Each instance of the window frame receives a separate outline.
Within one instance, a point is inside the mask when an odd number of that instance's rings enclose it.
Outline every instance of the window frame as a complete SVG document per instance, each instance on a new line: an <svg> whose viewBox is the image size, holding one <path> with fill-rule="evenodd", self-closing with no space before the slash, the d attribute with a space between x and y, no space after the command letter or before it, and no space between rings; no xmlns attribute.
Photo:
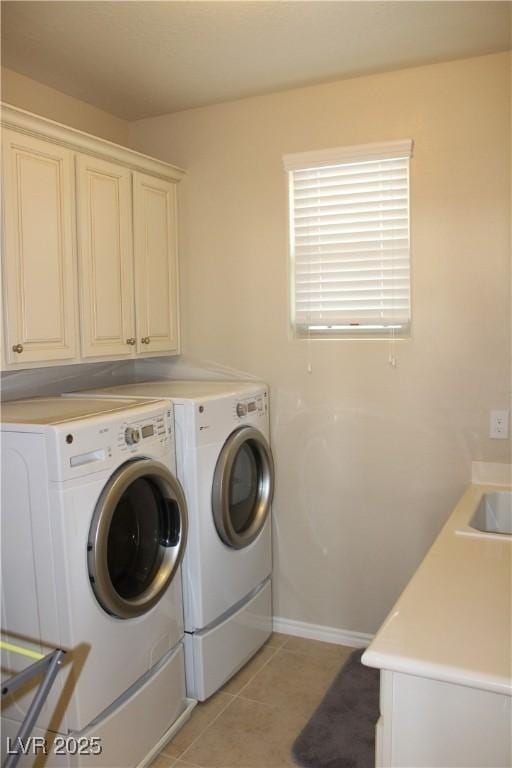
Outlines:
<svg viewBox="0 0 512 768"><path fill-rule="evenodd" d="M287 185L288 225L287 235L288 255L287 261L288 287L288 310L289 331L293 339L338 340L374 340L405 339L410 338L412 327L412 263L411 240L411 160L413 156L414 143L412 139L401 140L339 147L284 155L283 160ZM316 330L297 323L295 302L296 290L296 274L295 257L292 247L294 235L294 184L293 171L310 170L322 167L382 160L407 159L407 207L408 269L409 317L406 323L397 324L396 328L391 323L374 329L369 325L358 330L356 325L345 328L320 328Z"/></svg>

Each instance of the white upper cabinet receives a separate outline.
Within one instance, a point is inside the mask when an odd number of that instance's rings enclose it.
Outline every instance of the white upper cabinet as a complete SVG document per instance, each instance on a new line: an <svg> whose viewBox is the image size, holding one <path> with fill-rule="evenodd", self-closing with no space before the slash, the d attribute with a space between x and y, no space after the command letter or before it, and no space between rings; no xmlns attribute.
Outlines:
<svg viewBox="0 0 512 768"><path fill-rule="evenodd" d="M1 362L7 370L85 360L121 359L179 353L177 222L177 185L184 172L172 165L7 105L2 105L1 119L3 151L3 310L5 351Z"/></svg>
<svg viewBox="0 0 512 768"><path fill-rule="evenodd" d="M76 160L77 174L77 217L80 287L82 357L132 355L135 342L135 326L133 278L131 173L129 169L92 157L78 155Z"/></svg>
<svg viewBox="0 0 512 768"><path fill-rule="evenodd" d="M137 328L137 351L146 354L179 351L178 327L176 229L176 184L138 173L134 173L134 229L135 285Z"/></svg>
<svg viewBox="0 0 512 768"><path fill-rule="evenodd" d="M5 360L19 366L46 361L72 361L78 353L76 310L76 283L74 233L74 176L72 152L51 142L7 130L3 131L4 216L3 267L5 324Z"/></svg>

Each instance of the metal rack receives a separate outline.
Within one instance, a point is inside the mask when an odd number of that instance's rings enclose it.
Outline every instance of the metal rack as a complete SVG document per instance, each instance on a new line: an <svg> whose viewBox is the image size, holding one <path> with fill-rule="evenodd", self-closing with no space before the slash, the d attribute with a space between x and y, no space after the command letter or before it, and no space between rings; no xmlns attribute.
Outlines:
<svg viewBox="0 0 512 768"><path fill-rule="evenodd" d="M7 755L2 768L14 768L17 764L21 755L21 747L29 736L43 707L66 653L59 648L45 655L8 642L0 641L0 649L5 650L32 659L33 663L23 670L2 683L2 699L15 691L28 681L43 673L43 677L18 731L15 742L15 751Z"/></svg>

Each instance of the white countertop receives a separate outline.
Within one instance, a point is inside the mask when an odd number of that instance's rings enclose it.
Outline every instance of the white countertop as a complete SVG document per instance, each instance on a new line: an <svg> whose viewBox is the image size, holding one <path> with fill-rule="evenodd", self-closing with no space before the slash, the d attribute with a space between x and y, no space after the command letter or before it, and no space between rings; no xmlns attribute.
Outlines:
<svg viewBox="0 0 512 768"><path fill-rule="evenodd" d="M368 666L446 681L505 694L512 696L512 537L461 535L455 531L466 528L484 493L505 490L503 486L470 485L361 660Z"/></svg>

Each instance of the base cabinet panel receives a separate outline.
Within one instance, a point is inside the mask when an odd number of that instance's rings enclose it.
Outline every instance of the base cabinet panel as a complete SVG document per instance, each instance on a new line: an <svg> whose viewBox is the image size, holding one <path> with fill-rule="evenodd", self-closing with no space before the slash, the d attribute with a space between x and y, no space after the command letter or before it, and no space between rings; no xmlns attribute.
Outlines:
<svg viewBox="0 0 512 768"><path fill-rule="evenodd" d="M512 764L512 698L502 694L400 673L381 671L381 717L377 723L376 744L376 767L383 768L507 768Z"/></svg>

